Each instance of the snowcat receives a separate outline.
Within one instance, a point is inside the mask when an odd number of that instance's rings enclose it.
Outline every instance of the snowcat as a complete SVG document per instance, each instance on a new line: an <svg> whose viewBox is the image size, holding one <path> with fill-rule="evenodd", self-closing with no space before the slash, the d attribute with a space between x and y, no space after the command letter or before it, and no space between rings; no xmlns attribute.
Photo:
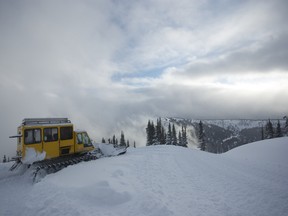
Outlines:
<svg viewBox="0 0 288 216"><path fill-rule="evenodd" d="M65 167L84 161L88 161L107 156L114 156L126 153L126 147L116 148L111 144L102 144L106 146L104 149L105 153L101 150L100 143L95 147L92 143L86 131L74 130L74 126L68 118L25 118L17 130L17 135L9 137L11 138L17 138L17 146L16 157L12 158L16 161L10 169L11 170L16 169L19 165L24 164L34 168L33 176L34 181L38 172L44 170L45 173L50 173L58 171ZM107 147L111 149L107 154Z"/></svg>

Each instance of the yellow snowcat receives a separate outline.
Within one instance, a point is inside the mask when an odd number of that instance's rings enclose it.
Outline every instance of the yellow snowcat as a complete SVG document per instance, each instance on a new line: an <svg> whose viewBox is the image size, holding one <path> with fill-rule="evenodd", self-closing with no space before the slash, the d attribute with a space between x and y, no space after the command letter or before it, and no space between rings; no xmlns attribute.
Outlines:
<svg viewBox="0 0 288 216"><path fill-rule="evenodd" d="M63 168L80 162L93 160L105 156L114 156L126 153L126 147L116 148L113 145L102 144L102 148L105 145L104 151L101 151L101 146L99 143L96 148L92 143L86 131L74 130L74 126L68 118L26 118L18 128L16 136L10 136L10 138L17 138L17 150L16 157L12 158L16 161L10 169L11 170L15 170L20 164L25 164L34 169L34 175L33 180L35 180L38 172L43 170L47 173L55 172ZM111 150L107 152L107 147Z"/></svg>

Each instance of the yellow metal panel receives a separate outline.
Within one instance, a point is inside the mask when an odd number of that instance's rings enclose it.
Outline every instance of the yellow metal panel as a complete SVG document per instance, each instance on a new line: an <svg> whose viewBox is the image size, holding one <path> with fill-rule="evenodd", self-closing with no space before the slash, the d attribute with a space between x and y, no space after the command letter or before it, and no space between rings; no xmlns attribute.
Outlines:
<svg viewBox="0 0 288 216"><path fill-rule="evenodd" d="M51 127L44 127L43 130L43 151L47 152L46 153L46 159L52 158L59 157L59 127L53 126L54 127L49 126Z"/></svg>
<svg viewBox="0 0 288 216"><path fill-rule="evenodd" d="M75 150L75 146L74 148L75 143L73 129L73 124L65 124L67 125L62 125L59 127L60 135L60 155L62 155L73 154Z"/></svg>

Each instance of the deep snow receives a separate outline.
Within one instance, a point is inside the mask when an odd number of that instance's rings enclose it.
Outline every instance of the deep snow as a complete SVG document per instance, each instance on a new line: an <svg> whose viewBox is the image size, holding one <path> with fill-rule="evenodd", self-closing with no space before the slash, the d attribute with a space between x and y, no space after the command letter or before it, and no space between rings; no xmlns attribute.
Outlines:
<svg viewBox="0 0 288 216"><path fill-rule="evenodd" d="M258 142L236 148L224 154L218 155L180 147L170 146L157 146L129 149L126 154L118 157L101 158L95 161L85 162L63 169L57 173L48 175L36 184L32 184L29 170L22 174L20 170L13 173L8 171L10 164L0 164L0 215L45 215L108 215L138 216L143 215L159 216L176 215L182 216L195 215L211 216L220 215L234 216L238 215L281 216L288 214L288 137Z"/></svg>

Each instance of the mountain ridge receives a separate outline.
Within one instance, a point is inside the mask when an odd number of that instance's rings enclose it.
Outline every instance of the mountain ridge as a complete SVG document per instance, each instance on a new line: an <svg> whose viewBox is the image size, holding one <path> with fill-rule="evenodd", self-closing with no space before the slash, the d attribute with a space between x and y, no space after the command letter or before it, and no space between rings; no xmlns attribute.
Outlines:
<svg viewBox="0 0 288 216"><path fill-rule="evenodd" d="M268 119L194 119L166 117L161 119L166 129L169 122L175 125L176 129L179 130L183 126L185 126L187 130L188 147L196 149L199 147L199 141L197 136L199 125L200 120L203 125L203 129L205 136L204 140L205 140L208 152L217 153L222 153L239 146L257 141L262 140L264 135L265 129ZM269 119L275 129L279 120L281 127L283 133L284 131L285 119Z"/></svg>

